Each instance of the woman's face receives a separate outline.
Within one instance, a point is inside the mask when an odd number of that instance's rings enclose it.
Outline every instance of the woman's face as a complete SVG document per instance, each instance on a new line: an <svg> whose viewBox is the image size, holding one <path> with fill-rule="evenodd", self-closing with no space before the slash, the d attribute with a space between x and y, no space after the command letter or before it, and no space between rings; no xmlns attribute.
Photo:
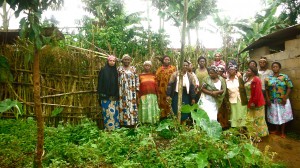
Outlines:
<svg viewBox="0 0 300 168"><path fill-rule="evenodd" d="M144 70L147 72L149 72L151 68L151 65L147 64L144 65Z"/></svg>
<svg viewBox="0 0 300 168"><path fill-rule="evenodd" d="M198 63L201 68L205 67L206 62L205 61L204 59L200 59Z"/></svg>
<svg viewBox="0 0 300 168"><path fill-rule="evenodd" d="M215 54L215 61L220 61L221 59L221 54Z"/></svg>
<svg viewBox="0 0 300 168"><path fill-rule="evenodd" d="M256 64L254 62L250 62L249 65L250 66L256 67Z"/></svg>
<svg viewBox="0 0 300 168"><path fill-rule="evenodd" d="M259 65L261 68L265 68L267 65L267 61L263 60L261 60L260 62L259 60Z"/></svg>
<svg viewBox="0 0 300 168"><path fill-rule="evenodd" d="M254 74L250 68L249 67L246 73L248 77L250 77L254 76Z"/></svg>
<svg viewBox="0 0 300 168"><path fill-rule="evenodd" d="M115 66L116 60L114 59L110 59L112 60L108 60L108 65L111 66Z"/></svg>
<svg viewBox="0 0 300 168"><path fill-rule="evenodd" d="M183 62L183 66L182 70L183 72L187 72L189 69L189 64L187 62Z"/></svg>
<svg viewBox="0 0 300 168"><path fill-rule="evenodd" d="M273 63L272 68L273 73L279 73L280 72L280 68L278 64L274 64Z"/></svg>
<svg viewBox="0 0 300 168"><path fill-rule="evenodd" d="M218 73L213 70L209 70L209 75L212 79L216 79L218 77Z"/></svg>
<svg viewBox="0 0 300 168"><path fill-rule="evenodd" d="M231 68L228 70L229 77L230 76L235 76L236 74L236 70Z"/></svg>
<svg viewBox="0 0 300 168"><path fill-rule="evenodd" d="M131 62L131 59L129 58L124 58L122 61L123 65L125 66L129 66Z"/></svg>
<svg viewBox="0 0 300 168"><path fill-rule="evenodd" d="M169 65L170 63L170 58L169 57L165 57L163 61L164 66L165 65Z"/></svg>

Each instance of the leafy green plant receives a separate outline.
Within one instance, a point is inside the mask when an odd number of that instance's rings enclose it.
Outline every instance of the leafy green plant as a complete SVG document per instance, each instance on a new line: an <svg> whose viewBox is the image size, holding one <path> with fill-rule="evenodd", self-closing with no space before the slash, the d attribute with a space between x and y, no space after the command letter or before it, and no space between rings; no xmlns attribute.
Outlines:
<svg viewBox="0 0 300 168"><path fill-rule="evenodd" d="M210 130L203 124L197 124L198 118L195 122L195 128L191 128L180 126L171 119L165 121L156 126L140 126L133 129L123 128L110 132L99 130L95 123L86 119L77 125L65 124L61 124L57 127L45 127L45 153L43 159L43 166L46 167L147 167L177 167L181 168L186 167L277 167L281 166L272 161L272 155L268 150L264 152L260 152L256 147L252 145L248 139L239 134L239 130L231 129L222 132L217 136L209 135ZM36 128L35 121L31 119L25 120L0 120L0 167L32 167L32 161L35 150L36 138ZM161 132L165 129L176 132L171 138L162 138ZM207 117L199 111L199 116L203 115L202 119ZM211 126L217 128L219 126Z"/></svg>
<svg viewBox="0 0 300 168"><path fill-rule="evenodd" d="M22 105L19 101L16 100L6 99L0 102L0 114L2 114L3 112L10 111L12 110L17 120L18 118L18 116L23 114L23 110ZM11 109L13 108L17 109L15 110L14 111Z"/></svg>

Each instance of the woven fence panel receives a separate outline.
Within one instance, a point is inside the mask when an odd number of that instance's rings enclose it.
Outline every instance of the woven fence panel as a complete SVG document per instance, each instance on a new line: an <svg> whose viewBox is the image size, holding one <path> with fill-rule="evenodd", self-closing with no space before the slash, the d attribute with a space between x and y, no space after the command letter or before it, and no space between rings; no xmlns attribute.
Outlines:
<svg viewBox="0 0 300 168"><path fill-rule="evenodd" d="M105 61L96 55L86 52L65 48L45 46L40 53L41 92L42 109L46 125L56 126L59 122L77 124L84 118L89 118L97 122L99 127L103 129L103 121L99 105L97 99L96 88L97 90L97 79L99 70ZM0 98L3 100L8 98L22 102L25 113L24 117L35 116L33 98L33 83L32 79L33 73L32 69L33 59L33 52L17 44L14 46L1 46L1 55L6 57L9 63L11 71L13 75L13 83L0 83ZM2 118L14 118L13 113L7 112L2 115ZM62 111L59 113L54 113L58 111Z"/></svg>

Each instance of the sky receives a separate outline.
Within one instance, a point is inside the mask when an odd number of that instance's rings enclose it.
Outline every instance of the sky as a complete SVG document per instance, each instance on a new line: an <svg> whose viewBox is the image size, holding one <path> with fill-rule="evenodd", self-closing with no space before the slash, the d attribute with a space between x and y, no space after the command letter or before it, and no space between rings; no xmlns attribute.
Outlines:
<svg viewBox="0 0 300 168"><path fill-rule="evenodd" d="M224 16L229 17L235 20L240 19L244 19L254 17L255 14L262 9L261 0L217 0L217 6L222 12L220 16ZM48 11L44 12L43 17L50 18L52 14L59 22L59 28L68 27L74 27L78 26L75 21L81 19L85 15L89 14L82 9L83 3L79 0L64 0L64 7L59 11ZM200 41L204 47L209 48L220 48L222 45L222 40L220 35L217 31L213 33L204 30L199 32ZM147 0L125 0L125 5L126 11L129 13L143 11L143 16L147 16L146 10L147 10ZM170 37L170 47L175 48L180 48L180 38L181 36L177 27L172 26L171 22L165 22L165 28L167 33ZM159 19L157 15L157 11L155 8L151 8L150 11L151 24L151 28L153 31L157 31L159 27ZM209 30L213 24L212 19L208 19L200 23L202 27L207 27ZM10 23L10 28L15 29L19 27L19 19L13 19ZM191 37L192 45L196 44L196 38L195 31L191 31ZM144 22L143 25L147 26L147 22ZM0 23L2 23L1 19Z"/></svg>

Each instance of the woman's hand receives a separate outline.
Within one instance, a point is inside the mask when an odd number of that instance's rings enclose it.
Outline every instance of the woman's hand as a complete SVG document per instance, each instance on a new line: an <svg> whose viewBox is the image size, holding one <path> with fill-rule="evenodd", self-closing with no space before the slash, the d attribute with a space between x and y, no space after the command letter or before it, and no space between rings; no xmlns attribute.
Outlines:
<svg viewBox="0 0 300 168"><path fill-rule="evenodd" d="M211 96L213 97L217 97L218 95L217 91L211 91Z"/></svg>
<svg viewBox="0 0 300 168"><path fill-rule="evenodd" d="M271 106L271 102L269 98L267 98L266 101L268 106Z"/></svg>
<svg viewBox="0 0 300 168"><path fill-rule="evenodd" d="M192 105L195 104L195 99L192 99L191 102Z"/></svg>
<svg viewBox="0 0 300 168"><path fill-rule="evenodd" d="M285 105L287 100L287 96L283 96L282 101L282 103L280 104Z"/></svg>

